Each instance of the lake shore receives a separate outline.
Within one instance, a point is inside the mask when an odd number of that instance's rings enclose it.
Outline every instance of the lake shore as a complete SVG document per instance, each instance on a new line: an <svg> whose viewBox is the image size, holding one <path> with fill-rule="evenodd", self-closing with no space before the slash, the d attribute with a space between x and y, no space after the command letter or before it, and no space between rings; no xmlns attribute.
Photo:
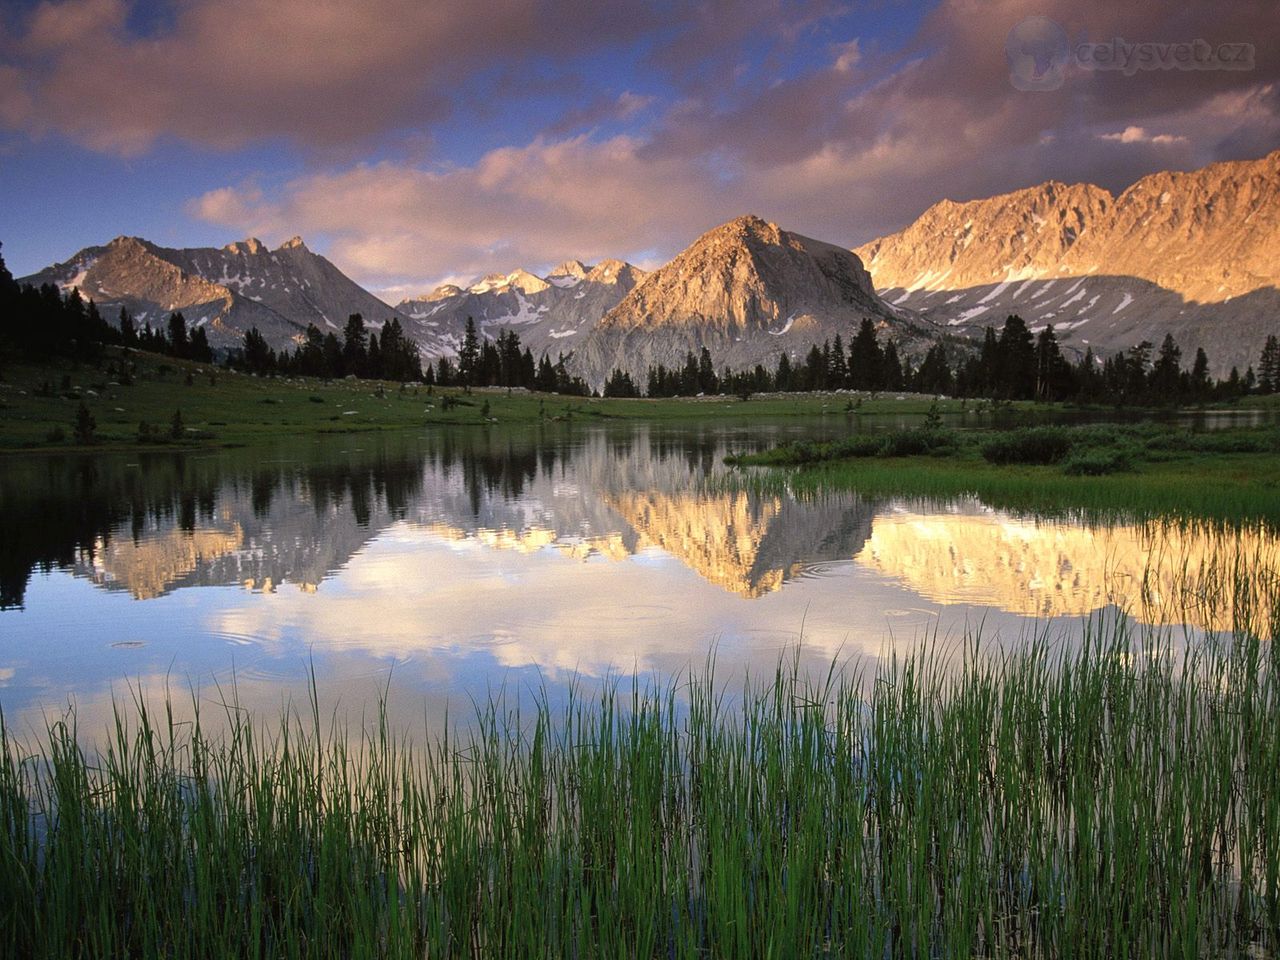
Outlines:
<svg viewBox="0 0 1280 960"><path fill-rule="evenodd" d="M378 381L263 378L216 367L139 352L130 353L131 375L120 377L124 353L110 347L102 365L45 366L14 364L5 367L0 385L0 452L165 446L201 448L245 444L287 436L408 429L434 425L476 426L491 423L627 420L711 421L798 417L845 417L892 415L924 418L932 409L944 416L972 418L975 425L993 416L1038 418L1073 412L1063 405L936 398L923 394L834 392L753 395L748 400L727 396L644 399L587 398L492 387L469 391ZM81 402L94 420L93 444L76 442L75 423ZM1225 409L1244 410L1277 406L1268 398L1253 398ZM1100 408L1084 414L1101 417L1109 412ZM174 433L174 414L180 415L181 427Z"/></svg>
<svg viewBox="0 0 1280 960"><path fill-rule="evenodd" d="M729 458L729 463L748 469L735 482L760 485L784 485L797 494L812 494L827 490L854 490L864 495L944 498L977 495L989 506L1033 511L1043 515L1077 511L1151 516L1169 514L1228 520L1280 519L1280 430L1275 427L1232 428L1195 433L1173 425L1138 423L1023 427L1011 430L961 430L939 426L853 435L838 441L785 443L764 451Z"/></svg>

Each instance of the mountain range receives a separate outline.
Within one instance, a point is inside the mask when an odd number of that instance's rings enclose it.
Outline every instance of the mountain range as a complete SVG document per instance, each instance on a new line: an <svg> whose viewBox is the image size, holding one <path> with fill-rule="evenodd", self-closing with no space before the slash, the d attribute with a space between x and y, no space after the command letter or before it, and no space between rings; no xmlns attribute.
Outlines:
<svg viewBox="0 0 1280 960"><path fill-rule="evenodd" d="M475 320L478 331L493 339L504 329L513 329L535 356L571 354L589 331L645 277L645 271L629 263L609 258L589 267L574 259L560 264L543 279L521 268L510 273L484 276L465 288L446 284L423 296L401 302L396 310L415 321L414 329L432 336L436 342L457 349L469 317Z"/></svg>
<svg viewBox="0 0 1280 960"><path fill-rule="evenodd" d="M121 306L128 309L138 323L161 327L171 311L182 311L189 325L204 327L214 348L237 346L247 331L255 325L273 346L283 346L303 334L308 324L340 333L349 315L359 312L376 328L396 314L391 307L354 282L324 257L311 251L298 236L272 250L254 237L219 248L168 249L139 238L121 236L102 246L86 248L65 262L47 268L23 280L38 285L50 282L64 289L79 288L83 296L94 299L109 320ZM427 350L435 347L429 335L410 331Z"/></svg>
<svg viewBox="0 0 1280 960"><path fill-rule="evenodd" d="M468 316L487 337L512 328L536 355L566 353L575 369L598 386L615 366L642 377L651 364L681 365L687 352L708 348L719 366L773 365L783 350L796 357L840 333L847 339L867 317L909 356L945 333L970 337L1018 312L1034 330L1052 323L1065 347L1079 355L1088 347L1107 354L1172 332L1186 352L1205 346L1217 374L1253 363L1263 339L1280 325L1280 155L1280 150L1258 160L1217 163L1193 172L1160 172L1140 179L1117 196L1095 185L1048 182L991 198L937 202L905 229L850 250L785 230L755 216L740 217L705 233L667 264L649 273L621 260L566 261L542 277L522 268L477 279L467 286L446 285L392 307L370 294L296 237L272 251L253 238L218 248L172 249L124 236L22 279L79 288L108 314L123 305L141 322L159 323L174 309L206 328L214 347L233 346L255 325L277 348L297 339L309 323L339 332L349 314L359 312L374 328L396 316L428 359L457 352Z"/></svg>
<svg viewBox="0 0 1280 960"><path fill-rule="evenodd" d="M1264 337L1280 328L1280 150L1258 160L1217 163L1189 173L1161 172L1142 178L1116 197L1096 185L1049 182L1008 194L960 203L941 200L904 230L856 248L882 296L897 307L961 334L973 334L1018 312L1034 330L1051 323L1065 345L1109 352L1125 349L1144 339L1158 342L1169 331L1186 351L1204 347L1218 372L1255 362Z"/></svg>

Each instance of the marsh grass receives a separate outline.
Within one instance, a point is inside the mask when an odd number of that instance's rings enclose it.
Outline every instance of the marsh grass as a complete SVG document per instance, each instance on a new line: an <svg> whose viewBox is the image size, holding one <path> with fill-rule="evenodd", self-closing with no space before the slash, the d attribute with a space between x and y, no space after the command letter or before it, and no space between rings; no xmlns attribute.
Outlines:
<svg viewBox="0 0 1280 960"><path fill-rule="evenodd" d="M857 493L869 499L905 498L947 503L976 497L988 506L1047 517L1103 522L1163 519L1239 524L1280 522L1280 455L1261 453L1146 453L1147 460L1136 459L1122 447L1082 450L1053 465L993 464L980 458L958 455L870 456L808 462L793 466L748 464L706 479L707 491L746 491L768 496L818 497L834 491Z"/></svg>
<svg viewBox="0 0 1280 960"><path fill-rule="evenodd" d="M20 738L0 720L0 954L26 957L181 956L674 957L987 957L1271 955L1280 942L1280 667L1269 623L1209 636L1185 636L1112 617L1089 620L1083 640L988 648L975 636L950 657L935 644L882 659L872 673L802 670L799 655L732 690L716 678L714 662L669 685L635 680L514 704L495 694L468 723L425 738L390 729L385 710L352 728L321 710L318 698L268 724L224 699L216 735L195 698L193 721L180 722L170 701L156 713L141 695L119 706L107 740L81 736L72 713L49 724L42 738Z"/></svg>

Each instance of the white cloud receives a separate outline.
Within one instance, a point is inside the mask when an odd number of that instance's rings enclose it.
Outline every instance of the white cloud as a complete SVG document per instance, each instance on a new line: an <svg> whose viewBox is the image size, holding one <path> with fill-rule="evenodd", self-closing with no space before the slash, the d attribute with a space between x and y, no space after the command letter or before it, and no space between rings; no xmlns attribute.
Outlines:
<svg viewBox="0 0 1280 960"><path fill-rule="evenodd" d="M1150 134L1145 128L1140 126L1130 125L1122 131L1098 135L1099 139L1127 144L1134 143L1147 143L1161 145L1187 142L1187 138L1183 136L1167 134Z"/></svg>

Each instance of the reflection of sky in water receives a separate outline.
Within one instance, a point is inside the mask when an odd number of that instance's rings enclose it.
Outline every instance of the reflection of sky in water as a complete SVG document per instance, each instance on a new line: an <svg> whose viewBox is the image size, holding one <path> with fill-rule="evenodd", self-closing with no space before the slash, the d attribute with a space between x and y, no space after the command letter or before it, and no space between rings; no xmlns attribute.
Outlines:
<svg viewBox="0 0 1280 960"><path fill-rule="evenodd" d="M629 427L582 431L564 438L488 437L447 449L454 439L437 437L400 446L370 438L364 451L318 449L292 458L227 457L226 463L136 468L104 462L90 480L98 491L119 488L148 503L147 483L166 477L143 516L102 506L104 530L76 533L76 550L26 582L22 608L0 612L0 703L10 712L62 705L71 696L92 714L132 679L155 689L167 675L175 688L235 684L246 703L270 706L301 695L313 666L324 691L350 705L365 702L388 682L399 708L421 717L514 678L520 683L638 670L666 675L702 663L711 648L727 669L772 667L781 651L801 640L813 660L877 655L889 644L912 644L935 631L945 644L975 625L1012 639L1049 617L1070 633L1089 612L1113 604L1138 606L1145 580L1152 619L1199 621L1174 583L1188 563L1203 581L1217 577L1225 546L1275 568L1275 542L1253 533L1226 543L1203 533L1037 522L964 503L947 507L868 502L848 493L801 503L781 495L702 492L696 484L742 441L740 433ZM48 485L73 496L78 481L54 476ZM6 504L21 495L10 475ZM187 488L198 490L194 505L180 502ZM158 510L177 490L177 508Z"/></svg>

